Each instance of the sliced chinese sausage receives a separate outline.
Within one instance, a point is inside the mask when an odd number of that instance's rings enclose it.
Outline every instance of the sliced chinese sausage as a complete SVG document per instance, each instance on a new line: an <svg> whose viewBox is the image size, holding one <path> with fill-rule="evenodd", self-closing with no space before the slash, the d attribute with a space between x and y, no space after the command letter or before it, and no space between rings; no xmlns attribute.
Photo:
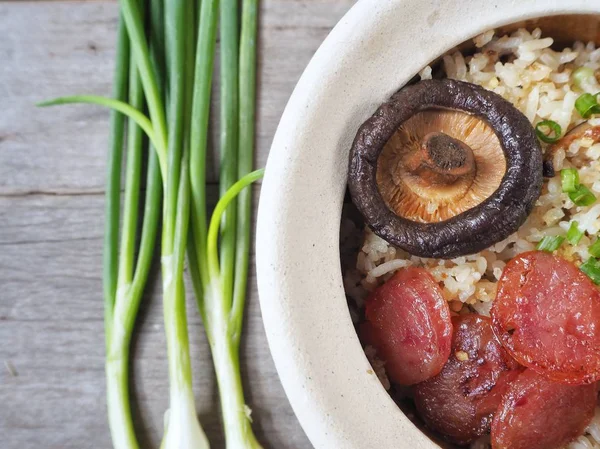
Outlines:
<svg viewBox="0 0 600 449"><path fill-rule="evenodd" d="M411 385L425 380L439 373L449 356L452 333L452 327L449 308L437 283L424 269L416 268L401 269L383 285L373 292L366 302L365 309L366 320L361 327L361 335L366 343L375 347L378 357L385 362L386 373L392 382L405 385Z"/></svg>
<svg viewBox="0 0 600 449"><path fill-rule="evenodd" d="M454 332L451 353L448 361L439 375L427 381L414 386L414 397L417 410L424 421L431 429L440 433L447 439L458 444L466 444L489 432L492 417L498 406L505 391L510 383L519 373L521 368L507 353L493 334L489 318L472 314L453 317Z"/></svg>
<svg viewBox="0 0 600 449"><path fill-rule="evenodd" d="M531 370L527 369L510 385L493 420L492 429L492 449L556 449L562 447L581 434L593 419L596 402L596 385L592 384L571 386L551 381Z"/></svg>
<svg viewBox="0 0 600 449"><path fill-rule="evenodd" d="M498 292L491 311L494 329L503 344L517 361L552 380L569 384L591 383L600 379L600 291L576 266L561 258L545 252L530 252L519 255L507 264L498 285Z"/></svg>

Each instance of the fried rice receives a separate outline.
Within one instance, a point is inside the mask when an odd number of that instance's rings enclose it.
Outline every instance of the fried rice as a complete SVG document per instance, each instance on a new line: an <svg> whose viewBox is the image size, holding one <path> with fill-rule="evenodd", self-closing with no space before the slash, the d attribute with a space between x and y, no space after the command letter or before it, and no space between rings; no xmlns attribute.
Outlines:
<svg viewBox="0 0 600 449"><path fill-rule="evenodd" d="M388 279L399 269L410 266L425 267L440 285L452 311L458 314L475 312L488 316L495 296L497 283L507 262L520 253L535 249L544 236L564 235L574 221L579 222L579 229L587 233L577 245L563 245L558 251L559 255L577 264L587 260L592 239L600 230L600 203L589 207L577 207L562 190L560 177L556 176L544 182L543 191L530 216L517 232L506 239L479 253L450 260L428 259L412 256L382 239L366 228L361 232L347 216L342 220L342 243L352 235L361 235L354 264L345 270L344 283L347 295L353 303L351 309L361 309L368 294ZM600 85L595 77L575 86L572 74L578 68L585 67L600 70L600 49L593 43L575 42L572 47L556 50L552 49L553 38L543 36L540 29L532 30L521 29L510 35L498 36L492 30L473 39L477 51L469 57L457 51L443 57L442 76L478 84L495 92L514 104L534 125L544 120L551 120L559 124L564 132L570 130L584 121L575 109L575 101L584 92L595 94L600 91ZM546 157L551 158L556 173L565 168L575 167L579 171L580 182L600 196L600 144L587 137L573 140ZM600 408L585 435L568 445L567 449L600 449ZM373 348L366 348L368 358L385 386L389 388L383 365L376 357ZM471 444L473 449L489 449L489 436ZM421 79L430 79L434 71L428 65L420 73ZM591 119L587 122L593 126L600 126L600 119ZM358 320L360 314L353 311L353 319ZM542 144L544 152L548 152L548 144Z"/></svg>

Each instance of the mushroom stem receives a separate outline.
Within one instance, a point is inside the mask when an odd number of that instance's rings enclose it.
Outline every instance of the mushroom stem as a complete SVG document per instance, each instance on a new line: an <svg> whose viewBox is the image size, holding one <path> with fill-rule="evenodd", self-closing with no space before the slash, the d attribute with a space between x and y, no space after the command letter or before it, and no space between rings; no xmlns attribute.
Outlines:
<svg viewBox="0 0 600 449"><path fill-rule="evenodd" d="M458 178L474 174L476 170L476 165L472 149L463 142L448 135L442 132L431 132L424 137L420 149L410 158L407 168L421 177L432 183L439 184L453 184Z"/></svg>

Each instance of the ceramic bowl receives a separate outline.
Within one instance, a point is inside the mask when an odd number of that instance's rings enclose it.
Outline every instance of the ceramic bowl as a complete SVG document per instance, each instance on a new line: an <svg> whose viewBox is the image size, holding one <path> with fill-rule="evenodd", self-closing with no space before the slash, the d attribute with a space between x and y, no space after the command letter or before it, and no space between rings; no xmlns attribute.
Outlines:
<svg viewBox="0 0 600 449"><path fill-rule="evenodd" d="M337 25L316 53L291 96L275 136L269 157L260 200L257 234L257 274L262 313L270 347L281 380L298 419L315 447L326 449L427 449L439 447L409 420L388 395L374 374L363 352L350 318L342 281L339 248L340 219L346 184L349 148L359 126L383 102L423 68L441 55L489 29L540 25L545 33L568 42L581 38L598 41L599 26L595 14L600 14L600 0L360 0Z"/></svg>

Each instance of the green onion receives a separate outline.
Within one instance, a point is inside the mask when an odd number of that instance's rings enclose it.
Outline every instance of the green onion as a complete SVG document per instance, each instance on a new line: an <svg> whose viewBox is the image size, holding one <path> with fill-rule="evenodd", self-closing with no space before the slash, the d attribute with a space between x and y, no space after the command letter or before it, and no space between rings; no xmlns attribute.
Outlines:
<svg viewBox="0 0 600 449"><path fill-rule="evenodd" d="M246 188L263 175L263 170L252 171L254 150L257 14L259 0L243 0L240 28L238 0L218 0L148 0L142 4L137 0L122 0L114 99L87 95L64 97L39 104L45 106L74 103L96 104L112 109L105 233L104 287L107 358L106 365L109 423L115 449L139 449L131 417L128 371L130 341L155 246L159 219L162 211L161 259L164 316L170 387L170 407L161 449L207 449L209 444L197 416L192 385L192 374L187 321L185 285L183 279L185 253L187 252L192 283L210 346L219 389L227 449L262 449L253 433L243 391L239 354L247 282L251 220L251 192ZM221 20L221 198L207 224L206 188L207 143L212 77L219 13ZM149 151L146 178L146 192L140 242L136 248L138 212L141 200L142 158L144 150ZM120 218L121 165L125 140L127 152L123 214ZM122 224L120 248L118 242L120 220ZM126 140L124 118L129 118Z"/></svg>
<svg viewBox="0 0 600 449"><path fill-rule="evenodd" d="M221 166L219 182L220 194L224 195L237 179L238 120L239 94L238 88L239 80L239 45L238 0L220 0L220 123L220 156ZM227 302L232 296L235 258L237 204L233 202L224 213L221 234L221 268L223 272L223 287L225 291L224 297Z"/></svg>
<svg viewBox="0 0 600 449"><path fill-rule="evenodd" d="M561 170L561 177L562 191L569 194L569 198L578 206L589 206L596 202L596 196L586 187L580 184L579 175L577 170L572 168Z"/></svg>
<svg viewBox="0 0 600 449"><path fill-rule="evenodd" d="M584 86L587 82L595 77L593 69L586 67L581 67L576 70L571 75L573 83L580 89L585 90Z"/></svg>
<svg viewBox="0 0 600 449"><path fill-rule="evenodd" d="M242 5L242 19L240 43L239 119L238 178L241 178L252 171L254 151L255 133L256 69L256 47L258 0L245 0ZM239 346L242 329L243 310L245 304L248 275L249 255L251 243L250 228L245 224L251 221L252 197L250 189L244 189L238 197L237 234L236 249L235 278L232 311L233 340L239 352Z"/></svg>
<svg viewBox="0 0 600 449"><path fill-rule="evenodd" d="M588 253L592 256L596 258L600 258L600 239L597 239L588 249Z"/></svg>
<svg viewBox="0 0 600 449"><path fill-rule="evenodd" d="M589 118L592 114L596 114L600 113L600 106L597 101L597 94L593 95L594 94L585 93L578 97L575 103L575 108L583 118Z"/></svg>
<svg viewBox="0 0 600 449"><path fill-rule="evenodd" d="M580 270L588 276L595 284L600 285L600 260L594 257L590 257L585 263L580 266Z"/></svg>
<svg viewBox="0 0 600 449"><path fill-rule="evenodd" d="M206 182L207 148L212 76L213 71L218 17L218 0L206 0L201 3L195 63L195 78L192 99L192 115L194 119L191 124L190 133L190 165L192 209L191 218L191 229L188 247L188 256L190 267L190 273L199 310L204 322L207 322L204 312L202 285L208 284L209 280L205 254L207 227L206 192L205 186Z"/></svg>
<svg viewBox="0 0 600 449"><path fill-rule="evenodd" d="M576 192L579 185L579 174L577 170L573 168L568 168L570 169L565 169L561 170L560 175L561 175L562 191L566 193L571 193Z"/></svg>
<svg viewBox="0 0 600 449"><path fill-rule="evenodd" d="M190 100L192 87L189 66L194 54L193 43L189 38L196 24L187 22L194 15L194 3L190 0L169 0L164 3L165 27L165 44L168 85L168 121L167 174L163 218L163 231L161 249L161 260L163 291L163 305L169 372L170 396L169 418L165 426L162 449L209 449L209 442L198 420L193 390L191 361L187 322L186 299L183 275L191 209L189 132L192 121Z"/></svg>
<svg viewBox="0 0 600 449"><path fill-rule="evenodd" d="M556 142L561 139L562 130L561 126L557 122L550 120L545 120L538 123L535 128L537 136L541 140L546 143L552 143Z"/></svg>
<svg viewBox="0 0 600 449"><path fill-rule="evenodd" d="M568 194L570 199L578 206L589 206L595 203L596 197L588 188L583 185L579 185L575 191Z"/></svg>
<svg viewBox="0 0 600 449"><path fill-rule="evenodd" d="M108 159L104 253L104 272L106 363L108 419L114 447L129 449L139 448L134 429L129 398L129 345L153 257L160 212L161 183L158 157L154 154L150 155L146 171L146 191L141 235L136 246L138 213L140 209L140 188L142 169L141 159L145 144L142 138L142 131L146 132L152 142L157 141L152 123L140 110L145 103L135 57L130 60L131 43L122 17L119 24L115 78L115 99L90 96L79 96L65 97L39 104L45 106L78 102L102 105L112 109L110 147ZM120 199L122 156L124 142L127 149L121 240L119 246ZM125 117L129 118L126 143L124 137ZM136 4L138 17L143 18L143 10ZM131 104L125 103L128 98Z"/></svg>
<svg viewBox="0 0 600 449"><path fill-rule="evenodd" d="M145 23L137 0L121 0L120 4L122 17L124 18L131 43L131 48L137 64L144 91L145 97L153 127L156 131L154 147L158 155L164 184L167 176L166 157L168 134L165 110L160 88L157 81L157 68L153 65L151 54L145 34ZM160 39L165 38L161 35Z"/></svg>
<svg viewBox="0 0 600 449"><path fill-rule="evenodd" d="M125 122L125 115L116 111L111 111L110 123L109 150L107 164L107 182L105 198L105 217L103 263L103 287L105 303L105 317L107 348L109 344L113 310L117 287L119 235L120 207L121 176ZM128 38L123 20L120 18L118 27L117 50L114 79L113 95L118 102L127 100L129 72L130 51Z"/></svg>
<svg viewBox="0 0 600 449"><path fill-rule="evenodd" d="M565 239L564 237L560 236L546 236L537 244L537 250L549 252L553 252L557 250L561 246Z"/></svg>
<svg viewBox="0 0 600 449"><path fill-rule="evenodd" d="M253 433L244 398L239 356L239 347L247 282L247 271L250 240L251 194L245 188L262 176L262 170L252 172L254 135L257 5L257 0L244 0L242 4L241 32L234 16L238 8L237 0L221 0L221 20L221 172L220 189L222 196L214 211L207 231L204 193L193 187L197 171L206 164L206 142L210 85L213 61L209 58L197 59L194 99L194 116L200 118L192 129L192 224L188 254L192 282L210 346L218 383L227 449L262 449ZM216 26L215 21L218 1L206 0L202 4L198 51L203 47L214 47Z"/></svg>
<svg viewBox="0 0 600 449"><path fill-rule="evenodd" d="M579 224L577 221L573 221L570 226L569 228L566 236L568 241L573 245L575 245L579 243L584 234L584 232L579 229Z"/></svg>
<svg viewBox="0 0 600 449"><path fill-rule="evenodd" d="M126 334L121 342L117 342L113 332L119 270L119 233L121 176L124 140L125 116L114 110L111 114L111 123L110 142L107 166L107 184L105 196L105 219L103 275L105 303L105 337L107 354L112 353L113 361L106 360L105 367L107 375L106 382L109 427L115 446L118 442L128 448L137 449L138 446L132 419L128 390L128 346L125 342L130 337ZM128 94L129 66L130 60L129 42L122 17L119 22L117 52L114 80L114 97L120 101L126 101ZM112 350L120 344L122 351ZM124 298L118 298L122 302Z"/></svg>
<svg viewBox="0 0 600 449"><path fill-rule="evenodd" d="M154 145L158 145L162 148L160 141L157 140L157 135L155 134L153 125L149 118L138 109L123 101L92 95L77 95L75 96L60 97L52 100L37 103L37 107L44 107L60 105L75 104L92 104L109 108L126 116L131 120L135 121L138 126L141 127Z"/></svg>

